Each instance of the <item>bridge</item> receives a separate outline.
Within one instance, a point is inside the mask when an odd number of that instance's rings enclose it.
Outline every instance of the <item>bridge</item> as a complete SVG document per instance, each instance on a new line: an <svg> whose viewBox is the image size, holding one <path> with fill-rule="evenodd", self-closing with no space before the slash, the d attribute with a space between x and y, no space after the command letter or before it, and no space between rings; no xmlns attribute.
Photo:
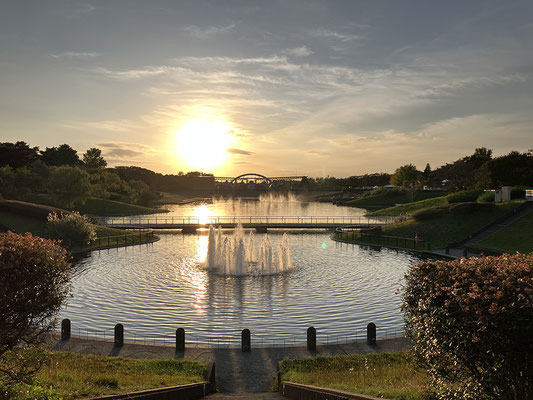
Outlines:
<svg viewBox="0 0 533 400"><path fill-rule="evenodd" d="M397 222L398 218L390 217L378 217L372 218L348 216L314 216L310 217L294 216L212 216L208 217L188 216L172 216L164 217L159 216L155 217L135 217L103 218L99 223L109 227L127 229L180 229L184 232L196 232L196 230L213 226L228 229L234 228L240 223L246 229L254 229L258 232L266 233L268 229L312 229L361 228L366 228L376 226L383 226Z"/></svg>
<svg viewBox="0 0 533 400"><path fill-rule="evenodd" d="M228 182L232 184L238 183L240 182L247 183L254 182L252 183L263 182L267 182L271 186L276 181L301 181L306 176L294 176L272 177L268 177L264 175L256 173L247 173L234 177L215 177L215 181L220 182Z"/></svg>

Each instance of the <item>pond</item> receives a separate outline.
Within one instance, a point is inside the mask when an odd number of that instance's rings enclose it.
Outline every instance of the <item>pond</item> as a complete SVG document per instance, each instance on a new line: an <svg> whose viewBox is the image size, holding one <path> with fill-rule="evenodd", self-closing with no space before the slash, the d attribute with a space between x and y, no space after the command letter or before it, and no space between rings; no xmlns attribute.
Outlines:
<svg viewBox="0 0 533 400"><path fill-rule="evenodd" d="M197 234L167 233L160 234L161 240L154 244L92 252L77 263L73 286L73 296L61 312L61 317L71 319L74 333L111 338L114 325L119 322L125 326L125 338L151 342L172 341L176 327L185 328L188 342L222 345L239 343L241 329L250 328L254 344L277 345L305 342L305 330L310 326L316 327L318 341L351 340L364 337L365 326L372 321L378 326L378 336L401 334L403 325L400 293L404 274L409 267L421 260L418 256L405 252L333 242L327 232L288 234L293 269L281 274L262 276L224 276L208 272L203 266L207 256L208 236L205 230ZM363 215L363 210L320 203L238 201L216 200L211 204L199 205L171 206L173 215L198 215L199 210L207 215L254 215L345 216ZM281 232L268 232L275 253L282 238ZM256 240L260 242L264 234L255 234Z"/></svg>

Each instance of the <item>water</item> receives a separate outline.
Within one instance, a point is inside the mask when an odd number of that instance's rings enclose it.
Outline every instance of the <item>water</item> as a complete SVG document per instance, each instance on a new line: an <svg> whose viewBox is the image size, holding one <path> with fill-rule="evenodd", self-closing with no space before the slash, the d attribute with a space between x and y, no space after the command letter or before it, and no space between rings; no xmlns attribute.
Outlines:
<svg viewBox="0 0 533 400"><path fill-rule="evenodd" d="M231 276L209 272L204 266L208 261L209 231L196 235L162 234L159 242L149 245L92 252L88 257L78 262L73 283L73 296L61 312L61 318L71 318L74 333L112 337L112 329L117 322L124 325L126 339L172 342L176 327L185 328L188 342L207 343L239 343L241 329L251 329L254 344L285 344L305 342L305 331L310 325L317 328L319 341L346 339L362 338L367 324L373 321L378 327L378 336L402 332L403 322L400 307L401 301L399 293L405 271L420 259L412 254L385 249L377 250L332 241L327 233L297 234L254 234L243 232L242 237L249 240L239 244L239 258L272 265L281 259L295 268L282 273L260 276L253 275ZM207 206L211 213L224 211L229 216L228 206L234 215L243 215L243 209L260 213L269 206L281 215L289 215L288 210L303 215L312 209L322 215L356 215L363 211L320 203L294 204L254 202L229 202L224 200ZM179 215L192 214L199 206L181 206ZM255 246L256 261L246 249ZM289 241L290 255L282 252ZM253 235L255 245L250 244L249 235Z"/></svg>

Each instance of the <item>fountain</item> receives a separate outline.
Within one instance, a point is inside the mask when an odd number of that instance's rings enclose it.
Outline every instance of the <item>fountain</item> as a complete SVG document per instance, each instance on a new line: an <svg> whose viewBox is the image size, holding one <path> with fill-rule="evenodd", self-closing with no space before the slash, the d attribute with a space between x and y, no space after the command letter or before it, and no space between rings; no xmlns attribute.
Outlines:
<svg viewBox="0 0 533 400"><path fill-rule="evenodd" d="M279 273L287 271L293 268L291 261L288 235L284 233L278 248L277 263L275 260L271 243L268 235L265 235L260 245L258 258L255 253L254 235L251 231L246 244L244 230L240 222L231 236L227 235L223 235L220 226L217 230L211 225L209 232L207 257L205 266L210 271L224 275L267 275Z"/></svg>

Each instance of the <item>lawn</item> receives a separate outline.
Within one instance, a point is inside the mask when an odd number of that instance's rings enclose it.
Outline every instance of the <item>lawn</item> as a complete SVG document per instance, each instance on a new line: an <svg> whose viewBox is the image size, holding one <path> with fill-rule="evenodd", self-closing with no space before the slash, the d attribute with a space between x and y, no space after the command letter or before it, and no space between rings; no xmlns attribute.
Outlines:
<svg viewBox="0 0 533 400"><path fill-rule="evenodd" d="M76 206L75 210L83 214L87 214L101 216L117 216L140 215L167 212L167 210L156 208L151 208L117 201L94 198L88 198L84 205Z"/></svg>
<svg viewBox="0 0 533 400"><path fill-rule="evenodd" d="M397 206L385 208L367 214L367 216L399 216L410 215L417 211L424 209L440 206L448 205L447 196L438 196L440 197L435 197L410 203L402 204Z"/></svg>
<svg viewBox="0 0 533 400"><path fill-rule="evenodd" d="M164 192L160 192L163 197L159 199L154 201L154 204L179 204L185 200L189 199L192 197L190 196L176 193Z"/></svg>
<svg viewBox="0 0 533 400"><path fill-rule="evenodd" d="M319 357L296 360L285 359L280 363L283 380L292 382L311 385L320 387L337 389L393 399L416 400L424 399L424 388L429 380L425 371L416 367L410 357L409 353L381 353L365 355L345 355L326 357Z"/></svg>
<svg viewBox="0 0 533 400"><path fill-rule="evenodd" d="M372 209L393 207L397 204L410 203L431 198L444 196L442 191L433 192L429 191L418 191L394 189L376 189L364 196L357 199L346 202L345 205L349 206Z"/></svg>
<svg viewBox="0 0 533 400"><path fill-rule="evenodd" d="M481 241L474 244L478 248L498 251L510 253L520 252L523 253L528 253L533 252L533 212L531 212L499 231L492 234Z"/></svg>
<svg viewBox="0 0 533 400"><path fill-rule="evenodd" d="M46 351L45 356L45 362L41 369L36 374L32 385L20 387L18 400L30 398L47 399L72 399L82 397L114 394L201 382L206 381L208 365L194 361L175 359L153 359L149 360L99 356L65 352L56 352ZM36 395L42 393L41 397Z"/></svg>

